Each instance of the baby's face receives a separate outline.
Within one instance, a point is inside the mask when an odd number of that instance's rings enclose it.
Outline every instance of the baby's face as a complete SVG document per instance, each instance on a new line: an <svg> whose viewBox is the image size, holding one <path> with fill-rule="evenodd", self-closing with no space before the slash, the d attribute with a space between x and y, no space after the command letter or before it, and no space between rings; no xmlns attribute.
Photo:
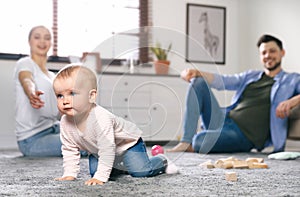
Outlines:
<svg viewBox="0 0 300 197"><path fill-rule="evenodd" d="M54 89L57 99L57 104L58 108L61 113L71 117L79 116L79 115L89 111L91 103L90 103L89 97L90 99L90 89L91 91L90 83L88 83L76 73L73 73L71 77L65 78L56 78L53 84Z"/></svg>

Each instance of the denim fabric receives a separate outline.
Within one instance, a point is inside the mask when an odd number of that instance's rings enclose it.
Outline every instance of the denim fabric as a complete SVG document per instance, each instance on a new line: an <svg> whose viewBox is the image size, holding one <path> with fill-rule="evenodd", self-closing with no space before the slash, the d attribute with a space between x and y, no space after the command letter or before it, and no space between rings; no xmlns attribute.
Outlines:
<svg viewBox="0 0 300 197"><path fill-rule="evenodd" d="M44 130L37 134L24 140L20 141L18 141L19 150L21 151L24 156L41 157L58 156L62 156L61 148L60 133L59 125L55 125L45 130Z"/></svg>
<svg viewBox="0 0 300 197"><path fill-rule="evenodd" d="M193 136L197 133L198 121L200 117L202 121L202 126L204 129L208 129L212 130L217 129L223 126L223 124L225 117L225 112L219 105L214 95L211 91L206 82L202 77L192 79L191 83L190 83L186 99L186 108L184 116L184 120L183 129L184 132L181 141L185 142L192 143Z"/></svg>
<svg viewBox="0 0 300 197"><path fill-rule="evenodd" d="M289 73L282 71L274 77L275 82L272 87L270 99L271 100L270 119L270 127L271 139L266 143L265 147L273 145L274 147L274 152L279 152L284 150L287 135L288 121L288 117L281 119L276 116L276 109L279 103L299 94L300 94L300 73ZM256 81L260 79L264 71L251 70L235 75L221 75L215 74L215 79L210 86L219 90L232 90L237 91L232 100L232 105L227 108L227 112L228 111L234 108L237 104L246 86L250 83Z"/></svg>
<svg viewBox="0 0 300 197"><path fill-rule="evenodd" d="M130 148L121 156L116 156L114 167L111 174L116 175L116 170L120 173L125 171L134 177L149 177L158 175L165 172L167 162L165 158L160 156L160 155L149 158L146 150L146 146L141 138L134 146ZM92 178L97 170L98 163L98 159L93 155L89 155L89 167Z"/></svg>
<svg viewBox="0 0 300 197"><path fill-rule="evenodd" d="M200 77L192 79L188 90L186 102L186 109L184 119L184 125L183 127L184 133L181 141L191 143L196 153L197 152L205 153L216 152L248 152L253 148L253 144L247 139L234 122L230 118L226 117L225 109L220 107L214 95L204 79ZM202 120L202 125L204 130L197 134L196 135L199 116Z"/></svg>
<svg viewBox="0 0 300 197"><path fill-rule="evenodd" d="M195 152L206 154L204 153L222 153L227 152L225 153L238 152L249 152L254 146L252 142L247 138L231 118L226 117L223 128L222 129L214 130L206 130L202 131L194 136L192 145Z"/></svg>

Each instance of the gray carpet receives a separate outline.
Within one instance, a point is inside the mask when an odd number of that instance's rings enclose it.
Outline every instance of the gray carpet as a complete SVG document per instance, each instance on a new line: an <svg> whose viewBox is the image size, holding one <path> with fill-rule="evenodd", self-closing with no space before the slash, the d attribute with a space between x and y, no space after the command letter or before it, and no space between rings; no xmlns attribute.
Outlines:
<svg viewBox="0 0 300 197"><path fill-rule="evenodd" d="M2 150L0 153L0 196L300 196L300 158L293 160L269 160L266 153L258 153L216 154L202 155L194 153L168 153L168 157L174 161L180 170L180 174L174 175L167 175L165 174L150 178L133 178L128 175L124 175L101 186L85 186L84 181L89 179L88 164L87 158L82 159L80 176L76 181L64 182L54 181L53 179L62 175L62 158L29 158L21 157L18 151L7 151ZM230 157L231 156L240 159L245 159L249 157L263 157L268 165L269 169L202 169L199 164L208 160L216 161L217 159ZM233 171L237 173L239 179L235 182L225 181L225 172Z"/></svg>

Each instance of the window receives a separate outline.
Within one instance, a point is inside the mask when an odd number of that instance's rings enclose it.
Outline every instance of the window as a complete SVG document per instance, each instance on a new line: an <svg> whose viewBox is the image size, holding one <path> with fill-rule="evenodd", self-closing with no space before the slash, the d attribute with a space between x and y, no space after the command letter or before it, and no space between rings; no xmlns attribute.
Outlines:
<svg viewBox="0 0 300 197"><path fill-rule="evenodd" d="M10 0L8 1L1 2L0 13L1 22L2 28L1 27L0 46L0 52L6 53L27 54L29 53L28 38L28 34L31 27L38 24L42 24L50 28L52 24L52 0L42 0L44 1L36 0L25 0L27 1L19 0Z"/></svg>
<svg viewBox="0 0 300 197"><path fill-rule="evenodd" d="M147 4L148 0L112 0L108 1L94 0L16 0L5 1L1 7L0 16L2 20L2 27L0 41L0 53L29 54L28 38L28 34L31 28L36 25L46 25L51 31L54 26L53 19L54 12L53 5L57 1L57 56L81 56L83 52L90 52L109 40L112 46L107 47L105 51L101 51L101 57L108 58L115 58L116 49L115 45L126 45L132 48L138 48L140 36L131 36L137 35L139 26L144 24L140 22L140 8L140 4ZM129 34L122 34L127 39L123 39L121 44L118 39L113 39L115 34L129 30ZM52 55L52 51L49 51L49 55Z"/></svg>

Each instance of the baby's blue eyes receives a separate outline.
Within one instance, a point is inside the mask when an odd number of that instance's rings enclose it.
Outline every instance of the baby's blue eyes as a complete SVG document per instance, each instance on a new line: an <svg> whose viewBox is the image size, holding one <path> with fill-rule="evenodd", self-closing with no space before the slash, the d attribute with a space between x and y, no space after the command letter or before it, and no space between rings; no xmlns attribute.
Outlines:
<svg viewBox="0 0 300 197"><path fill-rule="evenodd" d="M57 96L58 99L62 99L63 97L63 95L59 94Z"/></svg>
<svg viewBox="0 0 300 197"><path fill-rule="evenodd" d="M63 99L65 97L61 94L57 94L57 96L55 96L59 99ZM78 94L74 92L70 92L69 95L74 96Z"/></svg>

